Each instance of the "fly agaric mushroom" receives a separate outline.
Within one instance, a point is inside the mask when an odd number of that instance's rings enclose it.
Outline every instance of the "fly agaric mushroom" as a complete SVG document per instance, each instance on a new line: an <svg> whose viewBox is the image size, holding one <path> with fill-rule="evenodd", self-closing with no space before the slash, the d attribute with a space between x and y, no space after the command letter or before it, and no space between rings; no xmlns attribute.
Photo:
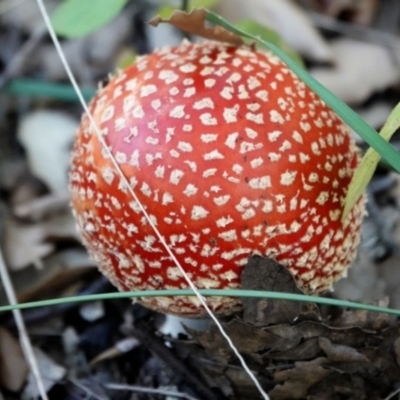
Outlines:
<svg viewBox="0 0 400 400"><path fill-rule="evenodd" d="M344 198L358 160L358 154L347 127L336 114L274 55L243 46L238 47L213 41L193 44L188 42L141 57L132 65L112 78L106 87L100 89L89 108L99 129L122 171L152 220L197 288L236 288L240 286L241 270L251 255L258 254L273 258L288 268L303 291L312 294L325 291L346 272L354 257L359 240L365 200L361 197L342 226L341 219ZM86 114L75 140L70 178L73 209L85 244L101 270L121 291L188 288L187 283L161 244L107 155ZM197 297L148 297L140 300L143 305L167 313L193 317L205 315ZM206 301L216 313L229 313L240 308L240 299L213 297Z"/></svg>

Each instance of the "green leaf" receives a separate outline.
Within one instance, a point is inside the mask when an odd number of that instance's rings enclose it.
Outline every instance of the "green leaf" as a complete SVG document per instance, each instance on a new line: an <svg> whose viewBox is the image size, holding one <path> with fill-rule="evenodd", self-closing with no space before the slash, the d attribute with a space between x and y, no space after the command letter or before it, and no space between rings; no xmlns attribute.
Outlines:
<svg viewBox="0 0 400 400"><path fill-rule="evenodd" d="M52 24L57 34L65 37L72 38L82 37L95 31L110 21L117 16L124 6L130 0L65 0L54 12L51 17Z"/></svg>
<svg viewBox="0 0 400 400"><path fill-rule="evenodd" d="M291 70L308 86L328 104L343 120L347 124L384 158L396 171L400 173L400 153L386 141L367 123L349 107L322 85L312 77L301 67L297 64L285 53L275 45L262 40L260 38L236 28L218 15L208 10L206 20L217 25L221 26L230 31L241 36L253 39L262 43L283 61L284 61Z"/></svg>
<svg viewBox="0 0 400 400"><path fill-rule="evenodd" d="M304 68L304 64L301 58L282 38L275 30L266 27L254 21L250 20L242 20L235 24L236 28L237 28L258 37L262 40L273 44L283 51L293 59L299 65ZM262 43L258 42L260 48L269 49ZM249 41L251 40L247 39Z"/></svg>
<svg viewBox="0 0 400 400"><path fill-rule="evenodd" d="M370 147L362 159L353 177L348 190L345 201L344 210L342 216L342 222L344 222L352 209L366 188L372 177L381 157L373 148ZM400 126L400 102L392 111L380 132L380 136L385 140L388 141Z"/></svg>

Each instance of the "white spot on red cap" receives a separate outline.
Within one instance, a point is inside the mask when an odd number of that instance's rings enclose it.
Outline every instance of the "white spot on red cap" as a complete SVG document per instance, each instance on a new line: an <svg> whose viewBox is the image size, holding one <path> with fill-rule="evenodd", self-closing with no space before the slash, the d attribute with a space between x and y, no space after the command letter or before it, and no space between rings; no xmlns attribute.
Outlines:
<svg viewBox="0 0 400 400"><path fill-rule="evenodd" d="M173 118L183 118L185 114L184 109L185 106L183 105L180 105L176 106L170 111L169 116Z"/></svg>
<svg viewBox="0 0 400 400"><path fill-rule="evenodd" d="M329 198L329 193L326 191L322 191L319 195L317 199L316 200L317 203L321 205L324 205Z"/></svg>
<svg viewBox="0 0 400 400"><path fill-rule="evenodd" d="M225 145L232 149L234 149L235 148L237 139L239 135L238 132L234 132L234 133L229 134L225 142Z"/></svg>
<svg viewBox="0 0 400 400"><path fill-rule="evenodd" d="M281 131L274 131L269 133L268 134L268 139L272 142L276 141L282 133Z"/></svg>
<svg viewBox="0 0 400 400"><path fill-rule="evenodd" d="M222 195L224 196L215 197L213 200L216 205L221 206L225 205L229 200L231 196L229 195Z"/></svg>
<svg viewBox="0 0 400 400"><path fill-rule="evenodd" d="M275 162L280 160L281 156L281 154L273 152L269 152L268 155L268 159L269 157L270 161Z"/></svg>
<svg viewBox="0 0 400 400"><path fill-rule="evenodd" d="M183 176L184 174L184 172L178 169L176 169L172 171L170 175L170 182L173 184L177 185Z"/></svg>
<svg viewBox="0 0 400 400"><path fill-rule="evenodd" d="M279 112L275 110L271 110L270 113L270 118L271 122L282 124L286 123L283 117Z"/></svg>
<svg viewBox="0 0 400 400"><path fill-rule="evenodd" d="M137 105L133 110L132 114L133 116L134 117L139 119L143 118L145 114L141 105Z"/></svg>
<svg viewBox="0 0 400 400"><path fill-rule="evenodd" d="M162 80L167 84L174 82L179 79L179 76L172 71L170 70L163 70L159 72L158 78Z"/></svg>
<svg viewBox="0 0 400 400"><path fill-rule="evenodd" d="M183 192L185 195L189 197L194 195L196 194L198 190L196 186L192 184L188 184Z"/></svg>
<svg viewBox="0 0 400 400"><path fill-rule="evenodd" d="M245 117L248 120L256 123L257 124L264 124L263 114L262 113L258 114L256 114L248 112Z"/></svg>
<svg viewBox="0 0 400 400"><path fill-rule="evenodd" d="M263 147L263 145L262 143L258 143L254 144L254 143L242 141L240 145L240 153L242 154L259 149Z"/></svg>
<svg viewBox="0 0 400 400"><path fill-rule="evenodd" d="M201 133L200 138L203 143L209 143L217 140L218 134L213 134L209 133L207 134L202 134Z"/></svg>
<svg viewBox="0 0 400 400"><path fill-rule="evenodd" d="M198 205L194 205L191 211L191 217L193 220L197 220L201 219L206 218L209 213L204 207Z"/></svg>
<svg viewBox="0 0 400 400"><path fill-rule="evenodd" d="M188 73L193 72L197 69L196 65L192 64L185 64L179 67L180 71L185 72L183 73Z"/></svg>
<svg viewBox="0 0 400 400"><path fill-rule="evenodd" d="M292 136L295 141L301 144L303 144L303 137L301 135L298 131L294 131Z"/></svg>
<svg viewBox="0 0 400 400"><path fill-rule="evenodd" d="M261 90L256 93L256 97L257 97L263 101L266 102L268 101L268 92L265 90Z"/></svg>
<svg viewBox="0 0 400 400"><path fill-rule="evenodd" d="M297 171L286 171L286 172L281 174L281 176L280 183L285 186L289 186L292 185L296 177L297 173Z"/></svg>
<svg viewBox="0 0 400 400"><path fill-rule="evenodd" d="M191 144L187 142L180 141L178 144L178 149L184 152L192 152L193 148Z"/></svg>
<svg viewBox="0 0 400 400"><path fill-rule="evenodd" d="M137 149L135 150L134 150L131 156L131 160L130 158L129 164L135 167L139 168L139 150Z"/></svg>
<svg viewBox="0 0 400 400"><path fill-rule="evenodd" d="M203 125L207 126L216 125L217 125L217 120L209 113L205 113L200 115L200 119Z"/></svg>
<svg viewBox="0 0 400 400"><path fill-rule="evenodd" d="M304 153L300 152L300 162L303 164L309 161L310 161L310 156Z"/></svg>
<svg viewBox="0 0 400 400"><path fill-rule="evenodd" d="M200 100L195 102L193 106L194 109L200 110L205 108L209 108L213 109L214 107L214 102L210 99L212 98L204 98Z"/></svg>
<svg viewBox="0 0 400 400"><path fill-rule="evenodd" d="M111 119L114 115L114 107L113 105L109 105L104 111L101 116L100 122L105 122Z"/></svg>
<svg viewBox="0 0 400 400"><path fill-rule="evenodd" d="M210 88L214 87L214 86L216 82L216 80L212 78L209 78L204 81L204 84L206 88Z"/></svg>
<svg viewBox="0 0 400 400"><path fill-rule="evenodd" d="M195 87L190 87L185 89L183 97L187 98L193 96L196 92L196 91Z"/></svg>
<svg viewBox="0 0 400 400"><path fill-rule="evenodd" d="M217 227L221 227L223 228L234 221L232 217L228 216L227 217L223 217L219 218L216 222Z"/></svg>
<svg viewBox="0 0 400 400"><path fill-rule="evenodd" d="M231 229L231 230L219 233L218 236L219 237L224 240L224 241L229 242L237 240L237 233L235 229Z"/></svg>
<svg viewBox="0 0 400 400"><path fill-rule="evenodd" d="M254 189L265 189L271 187L271 180L270 176L263 176L261 177L253 178L249 180L249 186Z"/></svg>
<svg viewBox="0 0 400 400"><path fill-rule="evenodd" d="M258 137L258 133L254 130L250 128L245 128L246 135L251 139L254 139Z"/></svg>
<svg viewBox="0 0 400 400"><path fill-rule="evenodd" d="M146 85L141 87L140 92L140 97L146 97L156 92L157 90L156 86L152 84L150 85Z"/></svg>
<svg viewBox="0 0 400 400"><path fill-rule="evenodd" d="M242 166L238 164L234 164L232 167L232 169L235 173L240 174L243 172L243 168Z"/></svg>
<svg viewBox="0 0 400 400"><path fill-rule="evenodd" d="M231 100L233 97L234 90L233 87L224 87L220 93L221 97L222 97L227 100Z"/></svg>
<svg viewBox="0 0 400 400"><path fill-rule="evenodd" d="M239 110L239 105L235 105L234 107L230 108L224 108L223 115L224 118L227 123L232 123L237 121L237 114Z"/></svg>
<svg viewBox="0 0 400 400"><path fill-rule="evenodd" d="M214 150L210 152L203 155L204 160L208 161L213 160L219 159L223 159L224 157L218 150Z"/></svg>
<svg viewBox="0 0 400 400"><path fill-rule="evenodd" d="M166 192L163 194L162 201L162 205L166 205L170 203L173 203L174 202L173 197L170 193Z"/></svg>

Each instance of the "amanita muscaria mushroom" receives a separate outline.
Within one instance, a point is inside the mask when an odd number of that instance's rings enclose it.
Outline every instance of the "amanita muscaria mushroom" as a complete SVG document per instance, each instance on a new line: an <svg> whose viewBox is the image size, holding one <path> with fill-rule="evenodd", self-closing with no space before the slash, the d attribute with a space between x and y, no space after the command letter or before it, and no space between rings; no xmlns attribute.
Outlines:
<svg viewBox="0 0 400 400"><path fill-rule="evenodd" d="M236 288L240 286L241 270L251 255L258 254L274 258L290 270L302 290L310 294L324 292L345 273L356 254L365 199L361 197L342 226L341 219L344 198L359 157L346 124L274 55L243 46L238 46L208 41L194 44L188 42L141 57L132 65L112 78L91 102L90 109L101 133L131 186L183 267L198 288ZM85 114L75 141L70 179L73 209L85 244L102 271L121 291L132 290L187 288L187 283L161 244L108 157ZM200 316L205 314L196 297L158 297L141 299L143 305L163 312L185 316ZM207 302L216 313L228 313L240 308L240 300L235 298L209 297Z"/></svg>

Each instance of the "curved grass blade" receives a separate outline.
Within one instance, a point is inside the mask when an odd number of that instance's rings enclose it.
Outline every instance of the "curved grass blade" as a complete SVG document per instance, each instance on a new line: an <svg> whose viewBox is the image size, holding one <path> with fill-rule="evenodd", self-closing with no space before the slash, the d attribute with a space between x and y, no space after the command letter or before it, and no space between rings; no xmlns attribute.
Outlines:
<svg viewBox="0 0 400 400"><path fill-rule="evenodd" d="M373 175L376 168L381 158L381 157L371 146L362 159L360 164L355 172L353 176L346 196L344 210L342 216L342 222L344 222L351 210L366 188ZM390 140L395 131L400 128L400 102L392 111L380 132L380 136L385 140Z"/></svg>
<svg viewBox="0 0 400 400"><path fill-rule="evenodd" d="M199 289L199 293L204 296L240 297L241 298L265 298L281 300L288 300L302 302L312 302L320 304L348 308L364 310L372 312L385 313L392 315L400 316L400 310L343 300L298 294L278 292L250 290L232 289ZM25 309L71 303L115 299L166 296L195 296L195 293L190 289L178 289L174 290L155 290L128 292L119 292L102 294L77 296L39 301L3 306L0 307L0 312L4 312L11 311L15 309Z"/></svg>
<svg viewBox="0 0 400 400"><path fill-rule="evenodd" d="M382 137L367 123L349 107L322 85L312 77L286 54L276 46L263 40L258 37L243 31L235 27L218 15L212 12L207 10L205 20L222 27L231 32L240 36L252 39L263 44L288 65L291 70L308 86L326 102L343 120L347 124L384 158L396 171L400 173L400 153Z"/></svg>

